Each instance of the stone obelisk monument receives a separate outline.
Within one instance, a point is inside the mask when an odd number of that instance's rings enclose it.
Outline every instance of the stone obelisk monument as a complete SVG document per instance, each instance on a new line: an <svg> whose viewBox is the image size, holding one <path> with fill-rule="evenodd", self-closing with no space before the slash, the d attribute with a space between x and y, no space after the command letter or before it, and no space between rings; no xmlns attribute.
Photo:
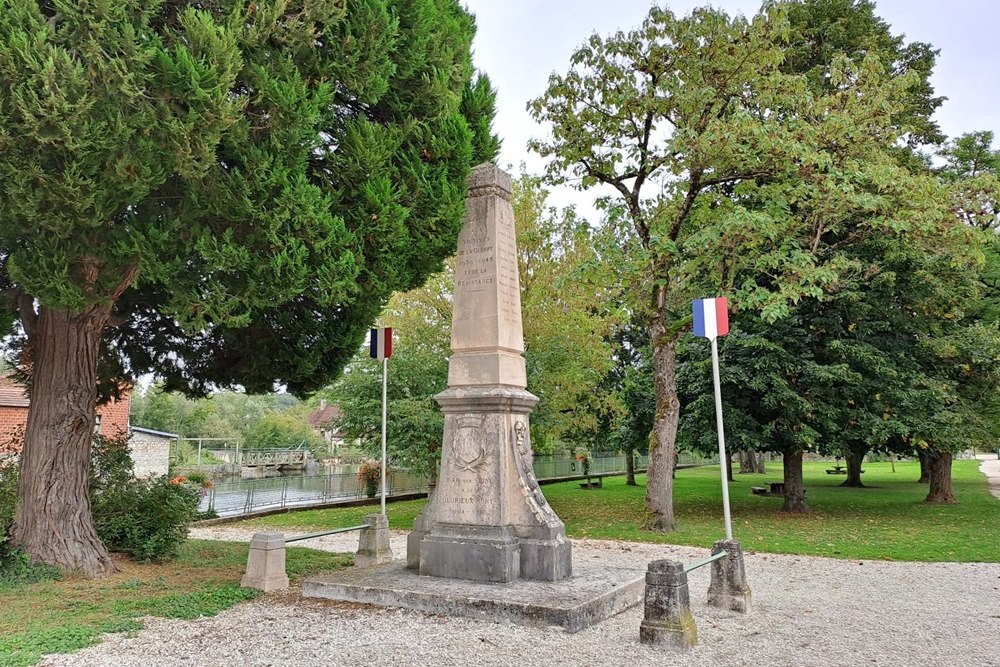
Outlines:
<svg viewBox="0 0 1000 667"><path fill-rule="evenodd" d="M528 416L539 399L527 391L513 210L510 202L512 177L490 164L482 164L472 171L465 219L456 257L451 349L447 390L435 397L445 415L441 468L437 486L408 540L408 566L426 575L505 583L520 578L554 581L571 576L571 544L566 540L564 526L543 497L533 473Z"/></svg>

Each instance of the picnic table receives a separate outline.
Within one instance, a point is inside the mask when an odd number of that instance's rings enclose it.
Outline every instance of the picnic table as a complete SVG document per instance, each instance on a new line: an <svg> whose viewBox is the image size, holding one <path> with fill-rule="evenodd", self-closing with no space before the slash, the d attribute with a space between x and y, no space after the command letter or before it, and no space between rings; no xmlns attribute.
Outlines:
<svg viewBox="0 0 1000 667"><path fill-rule="evenodd" d="M782 496L784 495L785 487L784 482L764 482L769 486L765 487L751 487L751 492L756 495L765 495Z"/></svg>

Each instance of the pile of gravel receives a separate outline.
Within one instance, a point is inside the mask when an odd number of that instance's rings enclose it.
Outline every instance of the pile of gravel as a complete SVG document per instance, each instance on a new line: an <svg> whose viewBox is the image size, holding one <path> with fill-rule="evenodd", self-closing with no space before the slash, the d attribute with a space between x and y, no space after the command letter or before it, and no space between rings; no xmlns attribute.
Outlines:
<svg viewBox="0 0 1000 667"><path fill-rule="evenodd" d="M642 608L634 608L576 635L551 627L538 628L301 598L296 590L264 597L209 618L187 621L147 618L146 629L134 636L110 635L102 643L69 656L50 656L40 664L50 667L77 665L121 667L191 665L303 666L314 665L445 665L449 667L519 665L629 666L714 665L765 667L843 665L1000 667L1000 564L900 563L747 553L745 570L754 595L751 613L742 615L706 606L708 567L690 573L692 610L699 632L699 645L686 654L648 647L637 641ZM644 569L650 560L669 557L686 562L707 556L705 549L634 543L574 540L574 561ZM307 546L342 551L356 551L357 535L339 535L309 541ZM220 526L193 530L194 537L249 540L250 532L234 527ZM392 547L398 559L405 556L405 533L393 532Z"/></svg>

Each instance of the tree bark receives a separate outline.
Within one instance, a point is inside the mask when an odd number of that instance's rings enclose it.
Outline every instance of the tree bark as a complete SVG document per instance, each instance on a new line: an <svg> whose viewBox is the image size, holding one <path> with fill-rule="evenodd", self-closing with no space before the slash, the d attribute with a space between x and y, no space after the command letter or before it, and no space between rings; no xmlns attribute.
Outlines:
<svg viewBox="0 0 1000 667"><path fill-rule="evenodd" d="M784 501L782 511L797 513L804 513L809 511L806 503L803 476L803 451L797 447L788 447L783 452Z"/></svg>
<svg viewBox="0 0 1000 667"><path fill-rule="evenodd" d="M102 577L117 570L94 528L89 497L89 465L97 396L96 373L101 336L111 310L109 304L92 306L79 313L41 307L29 337L32 385L19 482L19 500L11 533L13 543L23 548L33 561L51 564L70 572L81 572L90 577Z"/></svg>
<svg viewBox="0 0 1000 667"><path fill-rule="evenodd" d="M758 474L766 474L765 455L763 452L741 451L738 454L740 468L738 474L747 474L751 473Z"/></svg>
<svg viewBox="0 0 1000 667"><path fill-rule="evenodd" d="M917 483L930 483L930 472L928 459L929 455L925 452L921 450L918 450L917 454L920 465L920 476Z"/></svg>
<svg viewBox="0 0 1000 667"><path fill-rule="evenodd" d="M868 451L867 449L860 451L856 451L852 449L848 451L846 456L847 470L847 479L840 486L845 487L860 488L864 488L861 477L863 460Z"/></svg>
<svg viewBox="0 0 1000 667"><path fill-rule="evenodd" d="M650 434L646 492L647 528L654 531L669 532L676 529L672 495L673 487L673 472L676 455L675 448L680 404L676 384L676 340L667 338L663 308L659 307L651 326L651 339L655 385L655 413L653 430Z"/></svg>
<svg viewBox="0 0 1000 667"><path fill-rule="evenodd" d="M925 502L956 503L957 501L953 493L951 477L952 463L952 452L936 452L927 456L927 461L930 487Z"/></svg>
<svg viewBox="0 0 1000 667"><path fill-rule="evenodd" d="M626 484L630 486L637 486L635 475L635 450L633 446L628 446L625 451L626 480Z"/></svg>
<svg viewBox="0 0 1000 667"><path fill-rule="evenodd" d="M732 455L728 454L725 462L727 475L727 479L730 483L734 481L733 470L733 464Z"/></svg>

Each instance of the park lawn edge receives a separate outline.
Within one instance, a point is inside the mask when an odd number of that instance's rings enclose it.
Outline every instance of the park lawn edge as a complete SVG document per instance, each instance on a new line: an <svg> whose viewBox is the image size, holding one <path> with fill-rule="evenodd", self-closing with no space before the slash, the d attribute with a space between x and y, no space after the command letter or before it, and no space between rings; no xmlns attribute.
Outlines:
<svg viewBox="0 0 1000 667"><path fill-rule="evenodd" d="M782 498L752 495L749 488L782 479L781 464L769 463L766 475L735 475L730 487L734 534L747 551L851 559L923 562L1000 562L996 544L1000 544L1000 500L991 495L978 461L964 460L954 462L953 482L958 504L925 503L928 485L916 483L920 466L914 461L864 463L863 490L839 487L845 477L827 474L830 462L805 462L804 473L810 512L802 516L780 512ZM627 487L623 476L605 478L603 488L583 490L576 481L545 485L542 491L564 523L569 538L656 543L710 548L715 541L724 538L721 504L721 479L718 465L679 470L675 482L675 509L678 521L677 533L657 533L644 530L644 476L638 476L639 486ZM373 509L363 506L314 510L303 509L231 523L292 534L326 530L356 523ZM426 500L393 502L388 509L390 528L408 531Z"/></svg>

